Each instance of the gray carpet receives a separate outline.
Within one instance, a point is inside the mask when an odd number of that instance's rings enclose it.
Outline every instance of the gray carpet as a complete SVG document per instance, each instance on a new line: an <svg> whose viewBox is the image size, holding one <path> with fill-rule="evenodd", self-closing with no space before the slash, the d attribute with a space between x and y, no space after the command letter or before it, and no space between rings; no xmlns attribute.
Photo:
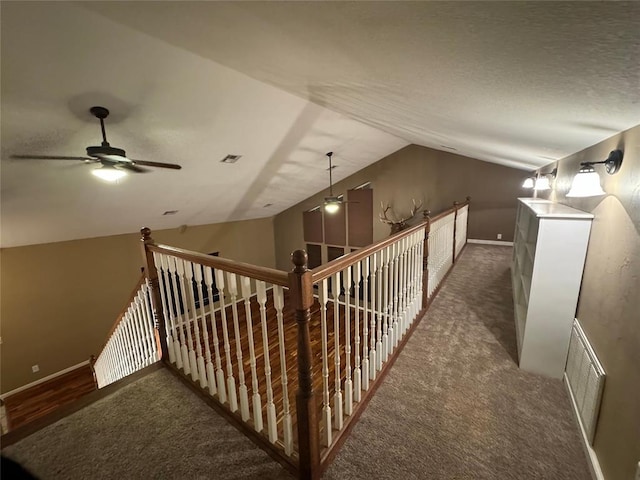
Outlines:
<svg viewBox="0 0 640 480"><path fill-rule="evenodd" d="M450 276L341 450L325 475L325 479L492 479L530 479L587 480L591 478L565 389L561 381L548 379L519 370L514 359L517 355L511 296L509 265L512 248L469 244Z"/></svg>
<svg viewBox="0 0 640 480"><path fill-rule="evenodd" d="M515 362L515 328L513 323L509 274L510 248L469 245L430 309L323 478L330 479L552 479L591 479L563 383L520 371ZM239 479L243 478L292 478L286 471L221 418L168 372L160 370L71 416L6 449L4 453L24 464L42 479L160 478L164 479L191 478Z"/></svg>
<svg viewBox="0 0 640 480"><path fill-rule="evenodd" d="M155 372L74 414L5 449L3 453L20 463L42 480L57 479L219 479L223 480L256 479L294 479L283 468L215 412L168 371L164 369Z"/></svg>

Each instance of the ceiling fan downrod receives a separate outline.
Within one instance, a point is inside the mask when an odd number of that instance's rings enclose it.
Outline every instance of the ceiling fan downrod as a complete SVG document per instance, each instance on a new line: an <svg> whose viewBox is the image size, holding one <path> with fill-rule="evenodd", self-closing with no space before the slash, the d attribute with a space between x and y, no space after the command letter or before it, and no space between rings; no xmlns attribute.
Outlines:
<svg viewBox="0 0 640 480"><path fill-rule="evenodd" d="M106 132L104 124L104 119L107 118L110 112L107 108L99 106L95 106L90 108L90 113L99 119L103 138L102 146L110 146L107 140L106 136Z"/></svg>
<svg viewBox="0 0 640 480"><path fill-rule="evenodd" d="M332 158L333 152L329 152L325 155L327 155L329 159L329 166L330 184L330 197L333 197L332 184Z"/></svg>

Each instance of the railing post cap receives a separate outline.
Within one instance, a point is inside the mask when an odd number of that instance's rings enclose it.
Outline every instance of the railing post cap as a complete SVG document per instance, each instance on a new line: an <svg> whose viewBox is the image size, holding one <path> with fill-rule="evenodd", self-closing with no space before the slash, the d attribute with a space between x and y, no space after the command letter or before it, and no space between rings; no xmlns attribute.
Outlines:
<svg viewBox="0 0 640 480"><path fill-rule="evenodd" d="M306 250L295 250L291 255L291 262L295 265L294 272L299 273L304 273L307 269L308 256Z"/></svg>
<svg viewBox="0 0 640 480"><path fill-rule="evenodd" d="M423 218L426 219L431 215L431 211L429 210L423 210Z"/></svg>
<svg viewBox="0 0 640 480"><path fill-rule="evenodd" d="M148 227L143 227L140 231L142 238L143 241L151 238L151 229Z"/></svg>

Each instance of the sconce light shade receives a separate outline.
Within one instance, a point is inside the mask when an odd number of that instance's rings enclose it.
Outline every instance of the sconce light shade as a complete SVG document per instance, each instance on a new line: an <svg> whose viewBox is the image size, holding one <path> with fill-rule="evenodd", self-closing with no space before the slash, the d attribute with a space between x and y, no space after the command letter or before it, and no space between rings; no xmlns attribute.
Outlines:
<svg viewBox="0 0 640 480"><path fill-rule="evenodd" d="M547 176L542 176L537 178L536 177L534 188L536 190L548 190L551 188L550 183L549 177Z"/></svg>
<svg viewBox="0 0 640 480"><path fill-rule="evenodd" d="M530 189L534 187L534 178L532 177L527 177L524 181L522 185L522 188Z"/></svg>
<svg viewBox="0 0 640 480"><path fill-rule="evenodd" d="M601 187L599 174L590 166L582 167L574 178L570 190L566 196L569 197L587 197L603 195L606 193Z"/></svg>
<svg viewBox="0 0 640 480"><path fill-rule="evenodd" d="M126 172L118 169L110 165L103 165L102 167L94 169L91 172L93 175L103 180L110 182L115 182L120 179L126 176L127 174Z"/></svg>
<svg viewBox="0 0 640 480"><path fill-rule="evenodd" d="M341 202L340 198L336 197L325 197L324 206L325 211L330 214L336 213L339 209L342 202Z"/></svg>
<svg viewBox="0 0 640 480"><path fill-rule="evenodd" d="M623 151L618 149L611 152L606 160L598 162L582 162L578 174L574 177L570 191L565 195L568 197L586 197L604 195L607 193L601 187L599 174L594 170L593 165L600 164L604 164L608 174L612 175L618 172L621 166L623 158Z"/></svg>

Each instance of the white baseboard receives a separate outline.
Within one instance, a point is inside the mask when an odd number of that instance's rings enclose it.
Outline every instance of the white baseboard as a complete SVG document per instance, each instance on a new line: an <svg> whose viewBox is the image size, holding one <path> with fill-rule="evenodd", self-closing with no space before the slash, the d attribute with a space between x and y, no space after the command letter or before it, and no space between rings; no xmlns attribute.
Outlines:
<svg viewBox="0 0 640 480"><path fill-rule="evenodd" d="M468 238L467 243L478 244L494 245L505 246L513 246L513 242L506 241L490 240L473 239L469 239Z"/></svg>
<svg viewBox="0 0 640 480"><path fill-rule="evenodd" d="M576 421L579 426L581 433L583 447L587 456L592 478L595 480L606 480L603 474L596 454L594 450L591 446L588 440L587 435L582 423L576 402L569 386L566 372L563 377L563 381L571 401L573 415Z"/></svg>
<svg viewBox="0 0 640 480"><path fill-rule="evenodd" d="M0 400L4 400L6 398L10 396L38 385L47 381L68 373L81 367L89 364L89 359L85 361L57 372L15 389L0 395Z"/></svg>

